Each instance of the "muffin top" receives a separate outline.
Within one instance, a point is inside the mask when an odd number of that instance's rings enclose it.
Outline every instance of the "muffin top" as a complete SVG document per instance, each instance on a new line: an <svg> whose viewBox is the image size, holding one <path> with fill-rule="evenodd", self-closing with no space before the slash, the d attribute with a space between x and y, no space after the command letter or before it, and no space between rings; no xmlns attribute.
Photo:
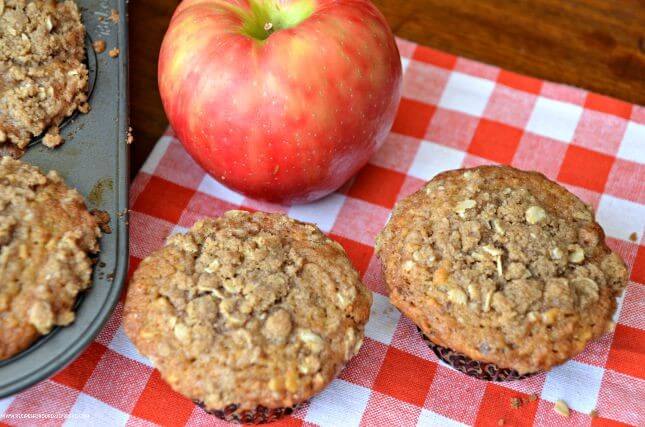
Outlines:
<svg viewBox="0 0 645 427"><path fill-rule="evenodd" d="M75 318L73 307L78 293L90 285L92 266L88 253L98 252L97 240L100 235L95 219L87 210L80 194L75 190L68 188L55 171L45 175L35 167L4 156L0 161L0 360L8 358L26 348L41 335L46 334L55 326L70 324Z"/></svg>
<svg viewBox="0 0 645 427"><path fill-rule="evenodd" d="M85 56L84 43L85 31L77 5L74 1L0 0L0 143L13 143L22 150L29 142L31 137L39 135L50 126L53 126L43 140L44 145L55 146L62 142L57 126L78 108L86 112L88 108L87 102L88 71L84 62Z"/></svg>
<svg viewBox="0 0 645 427"><path fill-rule="evenodd" d="M538 173L522 171L508 167L483 166L474 169L449 171L438 175L417 192L397 204L389 222L377 239L377 252L381 260L392 303L415 322L433 342L464 354L470 358L517 370L520 374L549 369L582 351L587 342L603 334L611 324L617 298L625 287L628 275L624 262L606 246L602 229L595 221L592 210L567 190Z"/></svg>
<svg viewBox="0 0 645 427"><path fill-rule="evenodd" d="M188 233L170 236L165 247L145 259L136 271L130 284L125 311L125 330L141 353L150 358L167 382L177 391L194 400L202 402L208 410L220 410L235 404L240 412L261 406L272 408L291 406L309 398L330 382L359 350L370 311L371 294L363 284L341 246L321 233L315 226L298 222L283 215L229 211L220 218L198 221Z"/></svg>

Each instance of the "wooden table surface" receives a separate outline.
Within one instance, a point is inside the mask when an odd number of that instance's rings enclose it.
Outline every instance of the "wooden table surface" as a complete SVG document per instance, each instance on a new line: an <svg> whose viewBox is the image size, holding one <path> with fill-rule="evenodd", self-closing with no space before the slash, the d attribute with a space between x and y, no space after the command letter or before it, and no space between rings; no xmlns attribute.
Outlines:
<svg viewBox="0 0 645 427"><path fill-rule="evenodd" d="M645 106L645 1L639 0L374 0L376 4L387 18L396 35L452 53L492 64L524 74L577 86L640 104ZM156 64L159 47L177 0L138 0L129 2L130 43L131 120L135 141L132 147L132 173L136 173L167 125L157 89Z"/></svg>

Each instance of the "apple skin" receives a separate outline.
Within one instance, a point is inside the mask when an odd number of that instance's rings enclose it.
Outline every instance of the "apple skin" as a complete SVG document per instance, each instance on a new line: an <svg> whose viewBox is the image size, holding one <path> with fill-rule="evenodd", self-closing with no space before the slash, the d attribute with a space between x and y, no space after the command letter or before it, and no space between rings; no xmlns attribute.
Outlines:
<svg viewBox="0 0 645 427"><path fill-rule="evenodd" d="M253 198L280 203L303 203L318 199L336 190L359 171L382 144L390 131L400 98L402 75L400 56L391 31L383 15L368 0L313 0L313 13L294 27L276 30L263 41L242 33L243 18L221 4L226 3L247 11L251 8L247 0L184 0L174 14L160 50L158 73L159 88L166 114L179 139L190 154L207 172L224 185ZM289 4L292 0L282 0L281 4Z"/></svg>

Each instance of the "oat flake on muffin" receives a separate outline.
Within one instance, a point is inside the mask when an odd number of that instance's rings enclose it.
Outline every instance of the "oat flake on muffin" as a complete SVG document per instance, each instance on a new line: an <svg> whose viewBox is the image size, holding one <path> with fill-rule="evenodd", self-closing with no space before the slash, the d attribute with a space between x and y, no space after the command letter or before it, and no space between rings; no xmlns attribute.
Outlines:
<svg viewBox="0 0 645 427"><path fill-rule="evenodd" d="M187 233L171 236L165 247L145 259L136 271L130 284L125 311L125 330L141 353L151 359L166 381L177 391L202 404L206 410L230 421L257 422L269 421L310 398L327 385L359 350L370 311L371 294L362 283L341 246L323 235L315 226L298 222L283 215L232 211L219 218L200 221Z"/></svg>
<svg viewBox="0 0 645 427"><path fill-rule="evenodd" d="M35 167L4 156L0 161L0 360L6 359L25 349L39 337L50 332L54 327L68 325L76 318L73 309L78 293L89 287L93 263L87 254L98 252L99 229L94 218L87 210L81 195L77 191L67 187L57 173L52 171L45 176Z"/></svg>
<svg viewBox="0 0 645 427"><path fill-rule="evenodd" d="M512 369L519 375L546 370L580 353L588 342L607 332L616 306L616 299L626 286L627 272L624 262L606 246L602 229L595 221L592 210L567 190L538 173L522 171L508 167L483 166L474 169L450 171L438 175L417 192L402 201L396 206L391 219L377 239L377 252L381 260L392 303L416 323L432 343L459 353L475 361L493 364L501 369Z"/></svg>
<svg viewBox="0 0 645 427"><path fill-rule="evenodd" d="M52 147L63 143L57 126L77 109L87 112L89 108L87 104L88 71L84 62L85 56L84 43L85 31L77 5L74 1L0 0L0 80L0 143L13 143L20 149L24 149L32 138L49 129L43 140L43 144Z"/></svg>

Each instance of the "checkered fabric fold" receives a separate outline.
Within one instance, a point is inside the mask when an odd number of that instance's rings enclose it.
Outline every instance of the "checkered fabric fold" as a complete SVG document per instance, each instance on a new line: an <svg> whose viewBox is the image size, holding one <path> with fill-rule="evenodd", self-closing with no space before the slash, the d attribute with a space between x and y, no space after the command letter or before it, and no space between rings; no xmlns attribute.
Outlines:
<svg viewBox="0 0 645 427"><path fill-rule="evenodd" d="M336 193L309 205L288 207L253 201L218 184L193 161L170 131L162 137L131 186L131 271L172 233L186 231L199 217L219 215L233 208L284 212L295 218L314 223L343 245L375 298L363 348L336 380L310 403L285 420L284 424L333 426L496 425L501 418L508 425L562 425L565 420L553 410L555 400L563 399L572 410L566 425L645 425L645 138L645 108L586 91L527 77L398 39L404 70L403 96L392 131L383 147L360 173ZM630 281L615 317L616 330L589 344L581 355L549 372L518 382L488 383L468 377L440 363L411 324L389 303L373 247L375 234L383 227L395 202L417 190L423 183L442 170L498 162L540 171L563 185L595 208L609 245L625 259L631 270ZM216 425L222 423L167 387L149 361L136 351L121 327L123 300L106 327L85 352L64 371L18 395L0 401L0 421L12 425L34 424L33 420L12 419L12 414L37 413L69 414L86 418L48 420L47 425ZM525 398L534 393L539 398L514 410L510 398ZM596 410L599 418L591 419L590 411Z"/></svg>

